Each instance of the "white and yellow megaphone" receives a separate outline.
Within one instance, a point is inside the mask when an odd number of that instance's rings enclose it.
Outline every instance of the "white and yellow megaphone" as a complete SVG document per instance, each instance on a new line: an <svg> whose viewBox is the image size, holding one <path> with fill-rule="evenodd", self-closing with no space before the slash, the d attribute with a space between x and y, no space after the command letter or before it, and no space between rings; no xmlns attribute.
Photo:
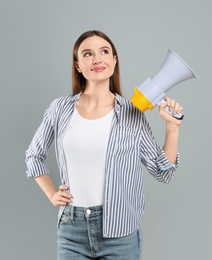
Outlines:
<svg viewBox="0 0 212 260"><path fill-rule="evenodd" d="M134 93L135 93L131 99L132 104L143 112L148 109L153 109L156 105L160 106L159 105L165 102L164 98L167 91L177 84L188 79L192 78L196 78L195 74L187 64L172 50L168 50L167 56L163 64L159 70L152 79L149 78L142 83L138 88L135 88ZM176 114L172 114L168 107L166 107L166 111L173 116L179 119L183 119L183 113Z"/></svg>

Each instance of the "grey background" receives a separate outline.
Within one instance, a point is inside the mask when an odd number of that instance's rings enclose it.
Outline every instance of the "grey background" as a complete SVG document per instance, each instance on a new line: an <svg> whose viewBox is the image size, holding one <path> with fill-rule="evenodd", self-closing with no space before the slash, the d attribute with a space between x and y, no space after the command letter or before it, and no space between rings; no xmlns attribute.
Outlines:
<svg viewBox="0 0 212 260"><path fill-rule="evenodd" d="M42 119L44 111L52 100L71 93L71 61L73 44L81 33L87 30L96 29L104 31L114 42L120 57L123 94L128 99L132 96L135 87L158 70L166 56L168 47L173 49L190 65L198 77L182 83L170 90L167 95L179 101L184 106L185 118L181 127L179 147L181 155L181 165L174 178L169 185L158 183L145 171L144 178L144 189L146 200L145 212L141 222L144 240L143 249L143 260L159 259L164 260L211 259L211 223L212 215L211 202L212 190L211 160L211 113L210 106L212 93L211 82L212 38L211 29L212 15L211 17L212 4L210 0L195 1L189 0L180 1L176 0L120 1L108 1L103 2L95 0L88 1L54 0L0 0L0 8L1 46L0 50L1 92L0 98L1 128L1 182L0 197L1 201L0 228L0 259L31 259L56 259L56 229L57 211L34 181L26 179L25 151ZM165 125L156 108L146 113L158 143L163 146ZM60 184L53 146L48 159L51 172L51 177L56 186Z"/></svg>

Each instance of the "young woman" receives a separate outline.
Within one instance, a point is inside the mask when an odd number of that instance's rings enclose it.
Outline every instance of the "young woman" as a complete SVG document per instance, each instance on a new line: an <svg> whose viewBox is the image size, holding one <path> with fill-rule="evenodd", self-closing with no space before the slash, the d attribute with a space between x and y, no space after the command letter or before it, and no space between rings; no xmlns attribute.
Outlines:
<svg viewBox="0 0 212 260"><path fill-rule="evenodd" d="M141 258L141 249L142 245L141 232L139 225L144 209L144 204L141 162L146 166L148 170L158 181L168 183L177 167L179 155L177 151L178 133L181 121L169 115L164 109L167 105L177 113L181 112L183 108L173 100L166 98L167 103L160 105L159 113L166 123L166 135L163 150L156 144L149 125L143 113L134 107L132 103L121 96L119 70L119 62L116 50L111 40L103 33L99 31L88 31L81 35L76 42L73 51L73 95L62 97L53 101L45 112L43 121L35 134L26 154L27 174L28 178L34 178L54 206L59 206L57 244L58 242L58 260L69 259L118 259L123 260L127 259L134 260ZM57 189L51 181L45 160L47 156L47 152L52 142L55 138L56 154L62 185Z"/></svg>

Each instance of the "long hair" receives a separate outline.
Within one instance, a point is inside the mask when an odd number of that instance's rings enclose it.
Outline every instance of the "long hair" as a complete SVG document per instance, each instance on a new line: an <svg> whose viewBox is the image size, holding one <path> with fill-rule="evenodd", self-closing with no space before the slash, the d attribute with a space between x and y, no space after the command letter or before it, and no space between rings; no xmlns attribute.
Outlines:
<svg viewBox="0 0 212 260"><path fill-rule="evenodd" d="M109 42L112 48L113 56L116 56L116 64L115 66L113 75L110 77L109 88L112 93L121 95L120 77L119 62L117 52L115 47L113 43L108 36L103 33L103 32L95 30L91 31L88 31L84 33L79 37L75 43L73 50L72 69L72 92L73 94L77 94L82 91L82 93L85 89L86 84L86 80L82 73L79 73L75 66L75 62L78 62L78 55L77 55L80 44L87 38L94 36L98 36L104 39L108 42Z"/></svg>

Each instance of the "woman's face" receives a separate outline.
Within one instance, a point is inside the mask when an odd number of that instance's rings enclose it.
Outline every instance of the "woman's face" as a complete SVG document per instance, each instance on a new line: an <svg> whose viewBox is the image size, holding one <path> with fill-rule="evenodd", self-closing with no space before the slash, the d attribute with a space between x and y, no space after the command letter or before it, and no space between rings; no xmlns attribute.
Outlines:
<svg viewBox="0 0 212 260"><path fill-rule="evenodd" d="M78 51L78 62L75 62L75 66L79 72L83 74L87 81L97 81L104 80L108 79L113 75L116 62L116 56L113 56L113 53L112 48L109 42L108 42L104 39L98 36L93 36L84 40L80 45Z"/></svg>

